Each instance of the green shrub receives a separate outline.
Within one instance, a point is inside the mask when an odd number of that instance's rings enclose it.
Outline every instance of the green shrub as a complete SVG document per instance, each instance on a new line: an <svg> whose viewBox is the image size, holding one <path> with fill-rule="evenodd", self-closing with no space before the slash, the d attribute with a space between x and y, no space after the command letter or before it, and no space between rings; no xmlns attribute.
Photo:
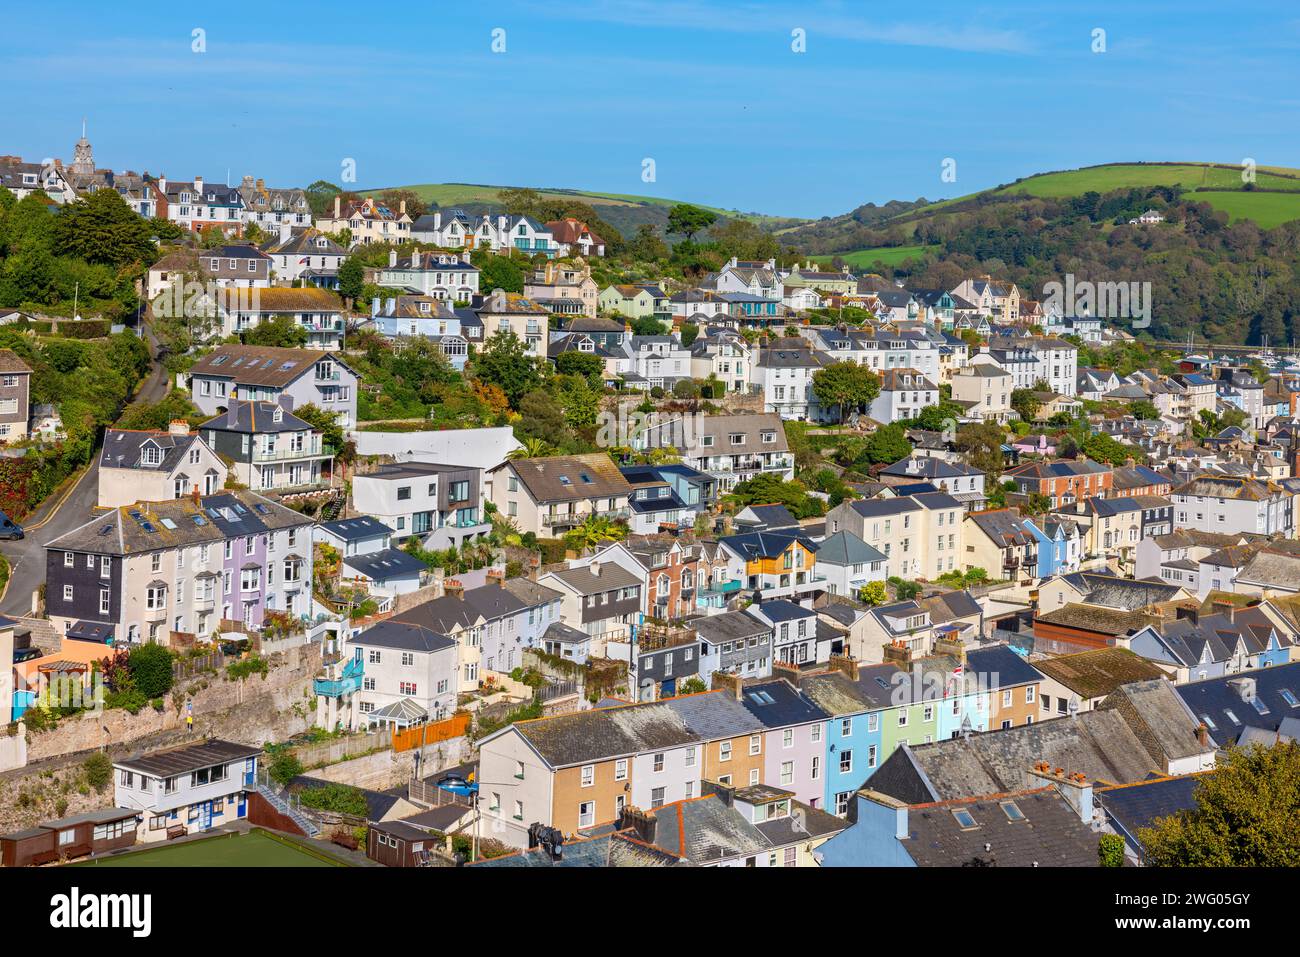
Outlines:
<svg viewBox="0 0 1300 957"><path fill-rule="evenodd" d="M86 781L89 785L97 791L102 791L111 783L113 767L112 762L106 753L97 752L90 755L83 761L82 766Z"/></svg>
<svg viewBox="0 0 1300 957"><path fill-rule="evenodd" d="M173 682L173 657L170 651L162 645L147 642L132 649L128 661L128 669L131 673L136 690L146 699L161 697L169 691Z"/></svg>
<svg viewBox="0 0 1300 957"><path fill-rule="evenodd" d="M296 776L302 774L305 769L297 757L292 752L284 751L276 755L269 764L268 773L274 781L282 786Z"/></svg>

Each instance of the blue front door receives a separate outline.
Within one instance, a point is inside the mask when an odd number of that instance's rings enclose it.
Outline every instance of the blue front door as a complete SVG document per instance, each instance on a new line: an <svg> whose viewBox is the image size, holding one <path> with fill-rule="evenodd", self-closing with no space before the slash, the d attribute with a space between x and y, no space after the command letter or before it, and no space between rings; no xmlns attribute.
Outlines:
<svg viewBox="0 0 1300 957"><path fill-rule="evenodd" d="M202 804L200 810L200 830L209 830L212 826L213 803L210 800Z"/></svg>
<svg viewBox="0 0 1300 957"><path fill-rule="evenodd" d="M255 782L255 759L246 759L244 778L244 782L245 786L253 786Z"/></svg>
<svg viewBox="0 0 1300 957"><path fill-rule="evenodd" d="M237 817L241 819L247 816L247 801L245 793L241 792L239 796L239 799L237 807Z"/></svg>

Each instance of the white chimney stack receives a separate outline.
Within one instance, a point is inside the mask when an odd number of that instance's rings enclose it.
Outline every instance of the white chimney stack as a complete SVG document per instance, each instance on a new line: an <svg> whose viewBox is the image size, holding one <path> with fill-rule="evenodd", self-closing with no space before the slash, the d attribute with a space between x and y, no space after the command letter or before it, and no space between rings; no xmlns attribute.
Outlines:
<svg viewBox="0 0 1300 957"><path fill-rule="evenodd" d="M389 268L395 268L397 264L397 249L391 249L389 255Z"/></svg>

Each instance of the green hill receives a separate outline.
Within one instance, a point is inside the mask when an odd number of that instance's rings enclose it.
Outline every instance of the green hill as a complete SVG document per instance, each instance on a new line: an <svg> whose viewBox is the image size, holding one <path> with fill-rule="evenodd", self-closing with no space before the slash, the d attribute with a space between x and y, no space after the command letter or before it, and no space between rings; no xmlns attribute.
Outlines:
<svg viewBox="0 0 1300 957"><path fill-rule="evenodd" d="M1300 218L1300 169L1277 167L1257 167L1253 191L1244 189L1240 165L1187 162L1181 163L1118 163L1038 174L975 193L919 206L873 224L874 229L897 229L910 254L918 252L910 242L920 228L948 214L967 211L996 200L1024 196L1059 199L1126 189L1181 187L1184 200L1203 202L1228 214L1231 222L1247 219L1266 229ZM852 213L782 230L782 240L822 256L837 254L849 262L881 261L888 266L901 261L905 254L888 255L888 247L866 246L851 241L859 230Z"/></svg>
<svg viewBox="0 0 1300 957"><path fill-rule="evenodd" d="M660 197L549 187L534 187L543 198L552 199L575 198L592 206L602 218L628 237L643 223L649 223L662 229L666 223L669 209L680 201ZM377 195L389 189L409 189L427 202L442 207L458 206L472 214L500 211L499 195L502 190L516 187L481 184L451 183L436 183L401 186L390 186L361 191L361 195ZM786 217L694 204L709 210L724 218L748 220L763 228L771 230L794 227L808 221L795 217Z"/></svg>

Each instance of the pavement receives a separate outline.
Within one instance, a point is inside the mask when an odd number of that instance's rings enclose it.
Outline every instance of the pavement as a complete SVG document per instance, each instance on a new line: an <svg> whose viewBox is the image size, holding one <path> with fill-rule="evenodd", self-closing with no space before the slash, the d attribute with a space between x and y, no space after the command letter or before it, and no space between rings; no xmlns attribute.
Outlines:
<svg viewBox="0 0 1300 957"><path fill-rule="evenodd" d="M91 465L57 490L21 522L27 537L20 541L0 543L0 551L8 560L11 567L10 581L0 603L0 615L30 615L34 591L45 581L45 545L91 520L97 503L97 448ZM146 335L155 357L153 366L128 406L158 402L168 391L167 376L161 363L157 361L158 343L146 325Z"/></svg>

